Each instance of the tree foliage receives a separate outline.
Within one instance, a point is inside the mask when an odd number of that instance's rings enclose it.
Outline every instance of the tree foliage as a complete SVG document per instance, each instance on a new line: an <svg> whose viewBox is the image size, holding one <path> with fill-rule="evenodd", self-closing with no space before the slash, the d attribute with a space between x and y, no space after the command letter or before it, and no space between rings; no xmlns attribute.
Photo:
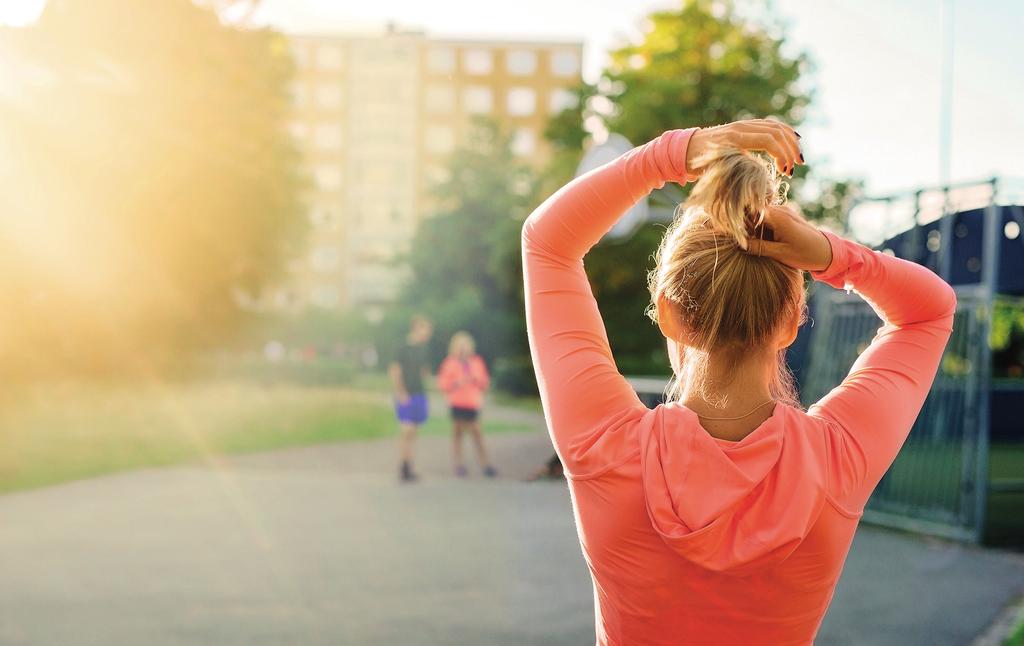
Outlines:
<svg viewBox="0 0 1024 646"><path fill-rule="evenodd" d="M509 135L490 121L476 121L465 143L454 152L449 161L450 179L434 188L439 202L438 211L421 222L404 263L408 262L410 278L397 307L390 312L383 327L389 337L381 341L386 346L400 342L409 316L414 312L427 314L435 323L434 349L437 360L445 351L451 334L463 328L475 336L480 354L496 368L498 381L513 390L529 390L532 377L526 343L519 241L522 224L532 205L534 175L528 167L512 155Z"/></svg>
<svg viewBox="0 0 1024 646"><path fill-rule="evenodd" d="M800 80L809 63L805 54L790 57L783 51L784 35L775 26L759 24L737 14L731 2L719 0L686 0L679 8L651 13L646 22L647 28L642 41L621 47L611 53L611 63L605 74L608 98L615 107L606 119L608 128L638 144L649 140L668 130L689 125L714 125L745 118L777 117L788 123L799 124L812 97Z"/></svg>
<svg viewBox="0 0 1024 646"><path fill-rule="evenodd" d="M757 21L739 12L729 0L683 0L676 8L653 12L646 20L643 38L612 51L610 63L596 86L582 86L579 94L590 99L577 109L564 112L552 120L546 135L557 150L576 151L577 162L584 145L586 119L600 119L608 131L622 134L635 144L644 143L668 130L690 126L709 126L746 118L772 117L799 126L813 97L807 75L811 63L804 53L789 54L785 44L785 31L780 25ZM631 373L666 373L670 370L661 335L643 314L649 299L646 281L653 254L663 234L664 224L650 223L642 226L629 241L600 244L587 255L587 269L621 370ZM811 218L837 220L855 185L848 182L822 182L818 186L840 193L802 204ZM560 176L571 163L563 158L550 174ZM807 169L800 166L791 182L798 189Z"/></svg>
<svg viewBox="0 0 1024 646"><path fill-rule="evenodd" d="M0 32L0 46L9 77L0 96L0 212L0 255L3 259L0 299L9 321L0 337L0 349L8 366L19 357L49 358L53 365L101 368L122 365L125 357L168 355L209 341L232 329L239 317L231 291L239 286L253 291L277 276L290 249L302 233L300 160L286 128L293 65L283 36L268 30L241 29L223 23L214 10L186 0L52 0L35 26Z"/></svg>

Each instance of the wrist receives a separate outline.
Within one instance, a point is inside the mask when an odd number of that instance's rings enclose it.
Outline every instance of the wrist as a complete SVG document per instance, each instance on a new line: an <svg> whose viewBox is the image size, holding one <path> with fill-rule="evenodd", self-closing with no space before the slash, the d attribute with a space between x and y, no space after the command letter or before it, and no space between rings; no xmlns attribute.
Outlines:
<svg viewBox="0 0 1024 646"><path fill-rule="evenodd" d="M693 128L688 140L686 149L685 164L688 181L695 181L701 177L704 170L703 166L704 158L717 148L729 144L726 131L722 130L722 125L704 128Z"/></svg>
<svg viewBox="0 0 1024 646"><path fill-rule="evenodd" d="M817 229L820 238L825 242L822 246L822 256L823 264L821 264L821 268L815 271L823 272L827 272L831 267L834 257L832 246L832 242L823 230Z"/></svg>

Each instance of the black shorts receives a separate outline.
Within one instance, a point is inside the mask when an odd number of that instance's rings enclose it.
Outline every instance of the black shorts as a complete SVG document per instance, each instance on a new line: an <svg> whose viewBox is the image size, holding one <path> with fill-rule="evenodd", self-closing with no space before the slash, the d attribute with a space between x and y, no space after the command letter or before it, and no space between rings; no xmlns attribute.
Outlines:
<svg viewBox="0 0 1024 646"><path fill-rule="evenodd" d="M452 406L450 410L453 421L461 421L472 422L477 420L479 415L479 410L477 409Z"/></svg>

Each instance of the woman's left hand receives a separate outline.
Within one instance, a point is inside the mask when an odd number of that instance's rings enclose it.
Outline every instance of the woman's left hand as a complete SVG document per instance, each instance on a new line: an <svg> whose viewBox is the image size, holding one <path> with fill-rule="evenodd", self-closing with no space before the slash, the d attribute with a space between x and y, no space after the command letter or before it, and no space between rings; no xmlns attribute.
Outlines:
<svg viewBox="0 0 1024 646"><path fill-rule="evenodd" d="M792 176L795 166L804 162L799 142L800 135L791 127L780 122L764 119L755 119L733 122L728 124L707 128L702 128L693 133L687 146L686 167L691 174L699 175L701 168L694 168L704 154L716 148L732 148L744 150L765 152L773 158L780 173Z"/></svg>

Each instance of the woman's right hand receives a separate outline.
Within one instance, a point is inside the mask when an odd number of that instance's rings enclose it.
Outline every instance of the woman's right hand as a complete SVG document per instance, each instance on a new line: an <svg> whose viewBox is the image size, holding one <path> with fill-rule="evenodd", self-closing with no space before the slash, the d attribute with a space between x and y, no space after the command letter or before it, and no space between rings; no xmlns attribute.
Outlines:
<svg viewBox="0 0 1024 646"><path fill-rule="evenodd" d="M795 208L787 205L779 206L771 205L764 212L764 225L772 232L772 241L760 239L758 228L751 237L747 253L771 258L796 269L812 271L823 271L830 266L832 259L831 245L827 237L818 229L804 219Z"/></svg>
<svg viewBox="0 0 1024 646"><path fill-rule="evenodd" d="M734 122L709 128L700 128L692 134L687 147L686 160L686 167L693 175L699 175L701 169L697 166L704 155L717 148L731 148L752 151L763 151L773 158L780 173L791 176L796 165L804 163L799 141L800 135L791 127L780 122L764 119L754 119Z"/></svg>

